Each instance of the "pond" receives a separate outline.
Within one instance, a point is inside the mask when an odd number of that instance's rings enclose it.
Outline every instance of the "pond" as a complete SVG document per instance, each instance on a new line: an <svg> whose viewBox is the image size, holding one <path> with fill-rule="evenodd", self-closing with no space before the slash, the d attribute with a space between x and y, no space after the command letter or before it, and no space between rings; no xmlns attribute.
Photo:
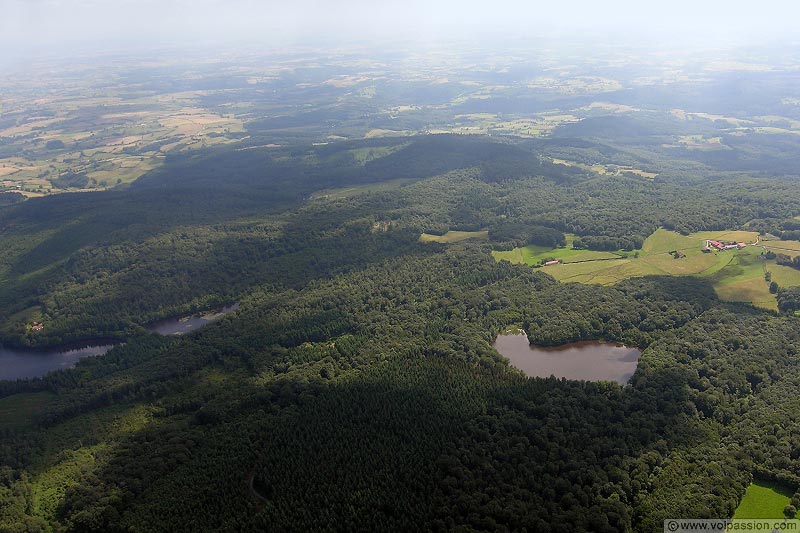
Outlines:
<svg viewBox="0 0 800 533"><path fill-rule="evenodd" d="M198 329L214 321L239 308L238 302L231 305L216 309L205 313L172 318L157 322L148 327L149 331L157 333L161 335L182 335Z"/></svg>
<svg viewBox="0 0 800 533"><path fill-rule="evenodd" d="M499 334L494 344L495 349L502 355L508 358L513 366L521 370L528 376L543 377L555 376L575 380L598 381L614 381L620 384L626 384L635 371L641 354L640 350L619 344L600 341L579 341L553 347L530 345L526 334Z"/></svg>
<svg viewBox="0 0 800 533"><path fill-rule="evenodd" d="M48 372L70 368L80 359L86 357L103 355L115 345L110 344L105 345L91 346L76 349L62 350L42 350L16 349L0 347L0 380L11 380L44 376Z"/></svg>

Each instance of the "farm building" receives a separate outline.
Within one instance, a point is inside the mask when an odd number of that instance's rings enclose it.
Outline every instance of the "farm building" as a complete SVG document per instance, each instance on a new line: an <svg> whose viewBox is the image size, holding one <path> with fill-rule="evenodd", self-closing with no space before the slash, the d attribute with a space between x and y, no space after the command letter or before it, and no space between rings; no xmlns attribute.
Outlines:
<svg viewBox="0 0 800 533"><path fill-rule="evenodd" d="M561 261L559 260L552 260L544 263L544 266L548 266L560 264Z"/></svg>
<svg viewBox="0 0 800 533"><path fill-rule="evenodd" d="M704 250L710 251L712 247L720 251L730 250L737 249L741 249L746 247L746 243L726 242L724 241L711 240L707 241Z"/></svg>

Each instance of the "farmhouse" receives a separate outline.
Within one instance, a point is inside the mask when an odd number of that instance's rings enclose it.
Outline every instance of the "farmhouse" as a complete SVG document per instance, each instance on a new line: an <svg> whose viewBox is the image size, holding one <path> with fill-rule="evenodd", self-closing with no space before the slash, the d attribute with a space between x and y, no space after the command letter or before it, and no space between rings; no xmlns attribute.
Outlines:
<svg viewBox="0 0 800 533"><path fill-rule="evenodd" d="M560 260L556 260L551 260L544 263L544 266L548 266L560 264Z"/></svg>
<svg viewBox="0 0 800 533"><path fill-rule="evenodd" d="M720 251L730 250L737 249L741 249L746 247L746 243L738 242L731 242L712 240L707 241L703 252L710 251L712 247Z"/></svg>
<svg viewBox="0 0 800 533"><path fill-rule="evenodd" d="M35 332L39 332L43 330L45 328L44 327L43 323L39 322L34 322L32 325L31 330Z"/></svg>

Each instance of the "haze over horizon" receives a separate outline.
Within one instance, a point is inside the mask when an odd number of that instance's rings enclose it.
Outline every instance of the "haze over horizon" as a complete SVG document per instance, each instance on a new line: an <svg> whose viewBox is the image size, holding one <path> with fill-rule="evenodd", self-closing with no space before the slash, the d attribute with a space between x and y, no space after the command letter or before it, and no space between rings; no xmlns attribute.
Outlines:
<svg viewBox="0 0 800 533"><path fill-rule="evenodd" d="M454 0L375 3L364 0L283 2L247 0L5 0L5 10L0 22L0 42L8 54L23 57L55 47L61 52L76 46L184 45L229 44L258 41L267 44L406 40L423 43L454 39L491 43L499 38L579 37L594 36L610 41L676 46L682 44L702 46L784 42L795 39L792 25L800 16L800 5L778 0L768 0L756 4L740 0L725 2L717 0L702 3L684 0L646 4L631 0L616 0L600 3L583 0L566 0L558 3L526 2L519 0L499 0L491 3L469 0L458 2Z"/></svg>

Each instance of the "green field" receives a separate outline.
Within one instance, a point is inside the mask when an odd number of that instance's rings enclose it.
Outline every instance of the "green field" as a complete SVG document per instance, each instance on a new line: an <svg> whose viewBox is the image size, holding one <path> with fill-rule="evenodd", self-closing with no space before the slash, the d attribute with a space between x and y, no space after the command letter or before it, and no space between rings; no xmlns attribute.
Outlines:
<svg viewBox="0 0 800 533"><path fill-rule="evenodd" d="M616 176L627 173L636 175L644 178L651 179L656 177L658 173L649 172L628 166L612 165L604 165L600 164L588 165L565 160L563 159L553 158L551 163L578 168L605 176Z"/></svg>
<svg viewBox="0 0 800 533"><path fill-rule="evenodd" d="M506 260L513 263L533 265L540 264L542 260L559 259L563 264L580 263L591 261L619 260L630 254L626 252L614 252L596 251L581 249L573 249L572 244L577 236L570 234L566 234L566 247L550 248L543 246L532 245L507 251L494 251L493 255L497 261Z"/></svg>
<svg viewBox="0 0 800 533"><path fill-rule="evenodd" d="M443 235L436 235L424 233L420 235L420 242L454 243L470 239L488 240L488 230L483 231L472 232L462 231L449 231Z"/></svg>
<svg viewBox="0 0 800 533"><path fill-rule="evenodd" d="M784 518L783 510L790 502L792 492L784 487L765 482L754 482L748 488L746 492L734 514L734 519L777 518Z"/></svg>
<svg viewBox="0 0 800 533"><path fill-rule="evenodd" d="M782 253L787 255L794 256L800 253L800 241L791 241L777 240L775 241L769 241L762 243L768 248L778 253Z"/></svg>
<svg viewBox="0 0 800 533"><path fill-rule="evenodd" d="M775 298L769 291L768 285L764 278L764 274L767 269L767 262L759 258L762 249L754 247L750 247L731 255L731 261L722 268L714 272L705 275L713 284L718 295L722 300L733 301L750 302L762 308L777 309ZM770 269L775 268L771 264Z"/></svg>
<svg viewBox="0 0 800 533"><path fill-rule="evenodd" d="M768 267L772 275L772 279L777 282L779 286L784 287L796 286L800 285L800 270L791 267L778 265L774 264L770 264Z"/></svg>
<svg viewBox="0 0 800 533"><path fill-rule="evenodd" d="M764 261L760 257L764 249L760 246L748 246L744 249L719 252L703 253L704 241L709 240L718 240L754 243L758 241L758 233L743 231L709 231L683 235L660 228L646 239L641 249L633 252L600 252L572 249L569 245L574 237L569 235L567 248L552 249L536 246L493 252L495 259L531 265L538 265L542 259L553 258L561 259L563 264L546 267L546 272L561 281L608 285L633 277L649 275L692 275L707 278L713 285L721 300L748 302L766 309L777 309L775 296L770 293L764 275L767 270L772 271L773 279L781 286L800 286L800 271L789 267L775 265L774 261ZM686 256L677 260L669 253L677 250ZM795 247L794 241L779 241L788 249Z"/></svg>

